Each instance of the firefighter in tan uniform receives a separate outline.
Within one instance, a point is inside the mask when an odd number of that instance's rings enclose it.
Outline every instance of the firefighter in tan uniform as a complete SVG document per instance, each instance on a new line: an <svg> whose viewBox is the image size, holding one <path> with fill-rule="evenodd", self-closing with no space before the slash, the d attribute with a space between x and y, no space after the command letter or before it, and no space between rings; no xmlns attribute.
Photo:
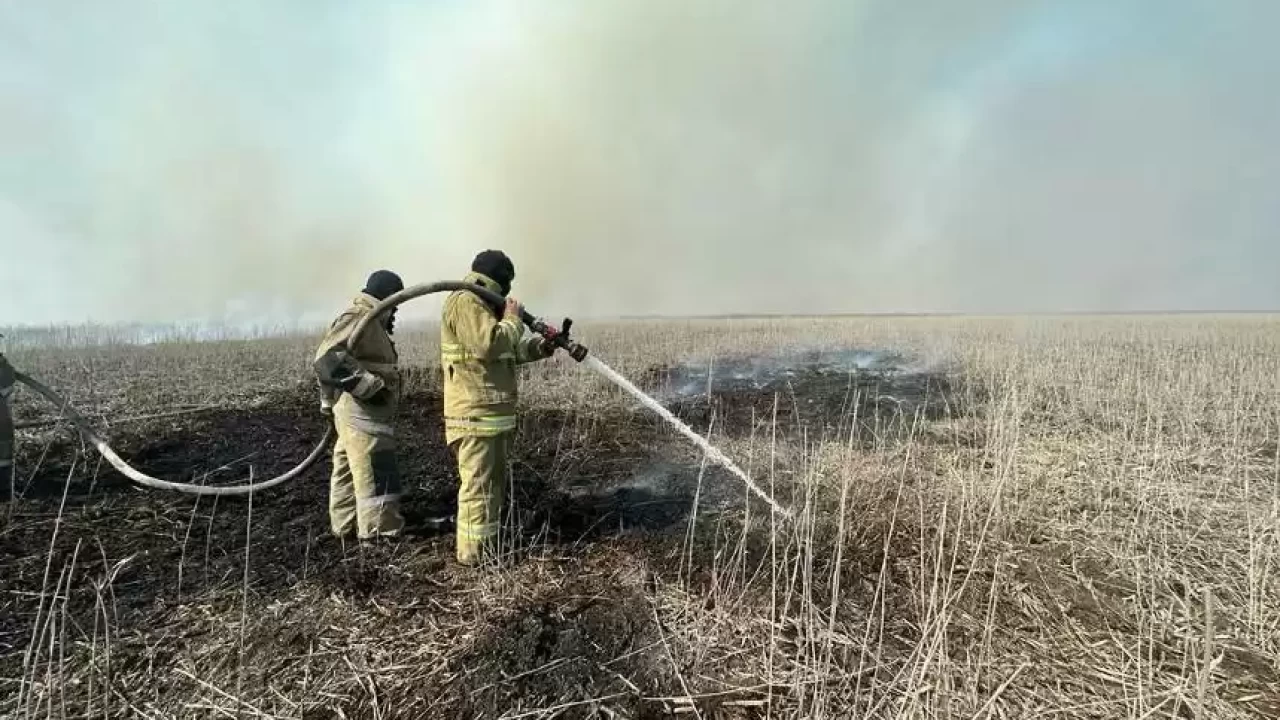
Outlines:
<svg viewBox="0 0 1280 720"><path fill-rule="evenodd" d="M444 378L444 413L446 442L455 456L460 477L456 523L456 553L458 562L473 566L497 552L500 518L508 487L510 443L517 425L517 365L551 357L556 347L538 335L525 337L520 304L509 296L504 307L494 307L470 291L454 291L444 302L441 326L441 361ZM505 297L509 293L515 273L513 263L500 251L487 250L477 255L464 282L480 285Z"/></svg>
<svg viewBox="0 0 1280 720"><path fill-rule="evenodd" d="M315 369L320 386L322 412L333 416L337 437L333 452L329 510L332 534L344 539L356 535L361 540L399 536L405 524L400 510L401 484L395 453L396 448L393 424L400 398L401 383L396 346L392 340L395 308L367 326L354 349L346 343L354 327L380 301L404 288L401 279L391 271L381 270L371 274L364 289L332 323L316 354Z"/></svg>
<svg viewBox="0 0 1280 720"><path fill-rule="evenodd" d="M0 482L7 483L12 480L14 469L14 425L9 403L9 399L14 389L16 380L16 372L4 356L0 353Z"/></svg>

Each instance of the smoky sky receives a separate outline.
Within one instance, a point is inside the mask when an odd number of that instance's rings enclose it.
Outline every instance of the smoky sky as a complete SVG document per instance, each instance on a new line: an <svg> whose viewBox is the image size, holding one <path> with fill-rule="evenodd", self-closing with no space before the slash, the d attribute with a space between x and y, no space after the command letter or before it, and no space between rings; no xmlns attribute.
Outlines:
<svg viewBox="0 0 1280 720"><path fill-rule="evenodd" d="M1273 138L1280 123L1280 47L1273 40L1280 4L1266 0L1056 0L819 0L798 3L670 0L405 2L0 0L0 323L202 320L240 323L325 318L343 306L372 269L394 268L410 283L459 278L481 248L504 248L517 263L516 293L538 312L599 317L632 314L1280 309L1280 157Z"/></svg>

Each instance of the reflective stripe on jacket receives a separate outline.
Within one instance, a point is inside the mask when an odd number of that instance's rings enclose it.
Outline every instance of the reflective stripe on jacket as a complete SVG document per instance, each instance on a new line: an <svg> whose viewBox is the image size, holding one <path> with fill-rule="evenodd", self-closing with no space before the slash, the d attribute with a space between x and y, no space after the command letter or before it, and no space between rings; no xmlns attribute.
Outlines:
<svg viewBox="0 0 1280 720"><path fill-rule="evenodd" d="M517 318L503 318L501 308L492 308L476 294L468 291L455 291L448 296L444 304L441 326L441 365L444 377L444 407L446 443L464 436L492 436L515 430L518 393L517 367L522 364L547 358L554 349L536 335L525 336L524 324ZM486 276L473 272L464 277L464 282L480 285L495 292L500 292L500 285Z"/></svg>

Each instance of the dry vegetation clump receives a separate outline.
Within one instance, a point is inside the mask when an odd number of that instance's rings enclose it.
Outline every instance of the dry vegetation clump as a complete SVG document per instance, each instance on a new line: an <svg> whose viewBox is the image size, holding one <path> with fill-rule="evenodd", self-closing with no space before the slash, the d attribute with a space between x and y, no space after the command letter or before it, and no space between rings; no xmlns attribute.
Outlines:
<svg viewBox="0 0 1280 720"><path fill-rule="evenodd" d="M678 368L822 348L891 349L908 361L908 372L813 367L772 383L723 384L669 399L669 406L723 448L798 516L786 523L607 383L566 362L531 368L526 378L514 500L530 523L511 537L509 562L487 574L454 567L451 538L424 533L386 547L344 547L325 535L326 466L287 488L247 500L201 500L134 489L55 423L24 432L20 467L0 530L0 712L9 717L510 717L1258 718L1280 716L1280 403L1280 327L1269 317L1103 318L852 318L618 323L582 329L584 341L605 360L657 391ZM239 342L17 349L15 363L61 388L103 421L193 406L200 412L113 423L109 432L123 453L157 474L219 482L277 470L302 456L322 426L304 379L313 337ZM399 341L412 370L401 428L410 518L448 508L454 480L439 424L439 389L430 330L415 330ZM16 410L22 419L56 419L22 393Z"/></svg>

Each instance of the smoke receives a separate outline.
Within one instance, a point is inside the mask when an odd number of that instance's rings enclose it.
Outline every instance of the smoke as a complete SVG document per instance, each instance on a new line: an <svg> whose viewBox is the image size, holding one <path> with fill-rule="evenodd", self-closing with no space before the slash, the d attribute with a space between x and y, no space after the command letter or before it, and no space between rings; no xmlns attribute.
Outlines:
<svg viewBox="0 0 1280 720"><path fill-rule="evenodd" d="M460 277L477 250L501 246L517 261L516 294L541 313L578 315L815 312L1275 309L1280 301L1274 270L1280 260L1280 157L1267 140L1280 121L1280 54L1266 33L1280 15L1273 2L981 0L969 3L817 0L805 3L682 1L359 3L92 2L0 0L0 322L214 320L234 323L328 319L376 268L395 268L409 283ZM428 315L438 306L426 301L407 314Z"/></svg>

